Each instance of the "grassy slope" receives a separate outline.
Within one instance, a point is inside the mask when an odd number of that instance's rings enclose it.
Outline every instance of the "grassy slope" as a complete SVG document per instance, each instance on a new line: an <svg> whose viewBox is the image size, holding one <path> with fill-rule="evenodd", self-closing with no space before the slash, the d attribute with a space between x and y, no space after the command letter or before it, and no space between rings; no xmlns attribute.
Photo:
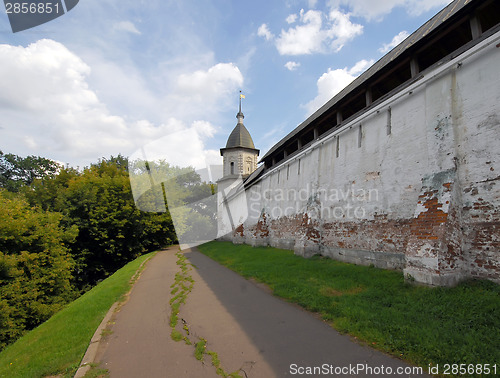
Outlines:
<svg viewBox="0 0 500 378"><path fill-rule="evenodd" d="M120 299L131 287L130 280L143 262L153 254L147 254L131 262L72 303L35 329L27 334L0 353L0 377L42 377L53 374L66 373L69 377L74 374L88 346L90 340L98 326L113 303Z"/></svg>
<svg viewBox="0 0 500 378"><path fill-rule="evenodd" d="M296 303L311 311L319 313L339 331L351 334L377 348L425 367L429 364L459 363L472 364L496 364L500 370L500 286L486 281L472 281L464 283L455 288L432 288L410 285L404 282L402 273L369 267L353 265L318 257L303 259L289 251L272 248L253 248L249 246L222 242L212 242L198 247L201 252L246 277L252 277L270 286L274 294Z"/></svg>

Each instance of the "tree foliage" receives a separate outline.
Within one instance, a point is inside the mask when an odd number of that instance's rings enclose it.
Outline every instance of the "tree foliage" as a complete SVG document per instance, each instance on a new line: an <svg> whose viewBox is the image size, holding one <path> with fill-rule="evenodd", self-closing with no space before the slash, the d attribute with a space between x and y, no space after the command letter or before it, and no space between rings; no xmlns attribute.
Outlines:
<svg viewBox="0 0 500 378"><path fill-rule="evenodd" d="M135 204L130 185L127 159L120 155L102 160L81 171L68 167L64 168L47 159L32 156L25 158L0 152L0 349L47 319L67 303L141 254L169 245L176 241L176 236L168 208L159 213L141 211Z"/></svg>
<svg viewBox="0 0 500 378"><path fill-rule="evenodd" d="M173 243L176 238L169 213L149 213L141 211L135 204L131 191L126 159L120 156L104 159L80 172L70 169L64 169L54 178L38 180L25 193L31 204L62 213L64 225L75 225L79 231L74 243L70 247L70 251L76 263L75 276L76 283L79 289L86 289L108 276L127 263L142 254Z"/></svg>
<svg viewBox="0 0 500 378"><path fill-rule="evenodd" d="M198 200L213 195L213 187L200 181L200 176L191 168L172 167L167 162L131 163L121 155L102 160L82 170L61 166L48 159L32 156L26 158L0 152L0 349L45 320L67 303L141 254L169 245L177 241L170 209L177 210L176 225L177 231L201 234L214 224L214 210ZM166 191L170 199L166 203Z"/></svg>
<svg viewBox="0 0 500 378"><path fill-rule="evenodd" d="M49 159L35 156L30 156L23 158L13 154L5 154L0 150L0 187L16 193L22 186L29 185L36 179L40 179L46 177L53 177L59 168L59 165L55 162Z"/></svg>
<svg viewBox="0 0 500 378"><path fill-rule="evenodd" d="M202 240L211 240L217 236L217 203L213 184L202 182L199 174L191 167L182 168L170 166L166 161L157 161L149 162L138 160L129 163L130 176L136 203L139 208L148 211L168 211L172 217L179 243L194 244Z"/></svg>
<svg viewBox="0 0 500 378"><path fill-rule="evenodd" d="M77 233L76 227L65 228L61 225L62 215L30 207L27 201L19 196L15 196L0 188L0 348L47 319L69 301L75 298L75 292L71 282L74 263L68 252L67 245L73 242Z"/></svg>

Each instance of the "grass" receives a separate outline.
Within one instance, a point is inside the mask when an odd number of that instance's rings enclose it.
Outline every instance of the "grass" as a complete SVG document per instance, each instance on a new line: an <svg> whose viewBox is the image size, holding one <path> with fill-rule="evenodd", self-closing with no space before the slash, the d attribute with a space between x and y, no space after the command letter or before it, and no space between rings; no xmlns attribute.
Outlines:
<svg viewBox="0 0 500 378"><path fill-rule="evenodd" d="M108 378L110 375L108 370L106 369L100 369L97 364L89 364L91 367L86 373L84 377L87 378Z"/></svg>
<svg viewBox="0 0 500 378"><path fill-rule="evenodd" d="M172 297L169 302L171 307L170 326L172 328L171 337L174 341L184 340L186 344L191 345L191 341L188 339L189 331L187 324L184 324L182 328L187 336L183 336L176 328L178 323L178 317L181 305L184 304L188 295L191 291L194 285L194 281L189 273L190 265L180 249L176 254L178 259L176 263L182 271L176 273L174 282L171 286L171 293Z"/></svg>
<svg viewBox="0 0 500 378"><path fill-rule="evenodd" d="M0 377L42 377L61 374L70 378L75 374L81 360L95 331L113 303L119 300L129 291L134 275L140 267L152 254L142 256L126 265L111 276L70 304L47 321L18 340L0 353Z"/></svg>
<svg viewBox="0 0 500 378"><path fill-rule="evenodd" d="M206 340L202 338L195 344L195 350L194 354L196 359L201 361L203 358L204 353L205 355L206 341Z"/></svg>
<svg viewBox="0 0 500 378"><path fill-rule="evenodd" d="M229 242L211 242L198 247L201 252L247 278L252 278L268 285L274 294L299 305L312 312L318 313L336 329L349 334L374 347L426 368L430 364L487 364L500 366L500 286L488 281L467 281L454 288L433 288L411 285L405 282L402 273L370 267L348 264L317 256L307 259L294 255L292 251L261 247L255 248L245 245L234 245Z"/></svg>

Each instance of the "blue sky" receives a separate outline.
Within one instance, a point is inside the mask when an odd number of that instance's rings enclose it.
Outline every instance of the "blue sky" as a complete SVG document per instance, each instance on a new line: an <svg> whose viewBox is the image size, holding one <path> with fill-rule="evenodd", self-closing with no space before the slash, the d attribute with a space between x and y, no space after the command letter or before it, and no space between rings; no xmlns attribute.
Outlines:
<svg viewBox="0 0 500 378"><path fill-rule="evenodd" d="M394 44L410 34L447 4L450 0L287 0L283 1L203 0L81 0L75 8L60 18L32 29L13 34L4 11L0 15L0 150L21 155L39 155L75 166L86 166L100 158L121 153L127 156L156 144L155 154L145 152L150 157L163 157L175 164L202 166L207 162L220 163L218 148L224 147L229 134L236 124L239 89L244 93L243 108L245 123L262 154L388 51Z"/></svg>

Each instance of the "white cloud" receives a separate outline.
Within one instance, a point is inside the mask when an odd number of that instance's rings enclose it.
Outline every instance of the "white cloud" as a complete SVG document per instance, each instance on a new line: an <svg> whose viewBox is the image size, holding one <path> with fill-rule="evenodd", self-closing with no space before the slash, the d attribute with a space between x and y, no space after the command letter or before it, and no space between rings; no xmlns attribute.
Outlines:
<svg viewBox="0 0 500 378"><path fill-rule="evenodd" d="M341 91L357 77L374 63L374 61L361 60L355 64L352 68L335 69L335 70L330 69L319 78L317 82L318 94L314 99L305 105L308 115L313 113L333 97Z"/></svg>
<svg viewBox="0 0 500 378"><path fill-rule="evenodd" d="M298 16L295 14L291 14L286 18L286 22L289 24L295 23L297 19Z"/></svg>
<svg viewBox="0 0 500 378"><path fill-rule="evenodd" d="M209 108L217 105L221 98L229 95L234 92L243 85L243 76L238 67L231 63L220 63L211 67L207 70L198 70L194 72L180 75L177 79L177 87L174 96L168 100L172 101L177 100L184 103L197 103L202 104L204 108Z"/></svg>
<svg viewBox="0 0 500 378"><path fill-rule="evenodd" d="M352 68L347 71L351 75L358 76L365 71L371 66L373 65L374 61L375 60L366 60L362 60L357 62Z"/></svg>
<svg viewBox="0 0 500 378"><path fill-rule="evenodd" d="M374 19L381 20L383 16L390 13L395 7L404 7L409 15L419 15L432 9L445 6L453 0L379 0L375 1L371 0L330 0L329 5L333 8L337 8L342 5L347 7L351 10L353 15L363 17L369 20Z"/></svg>
<svg viewBox="0 0 500 378"><path fill-rule="evenodd" d="M300 11L300 20L302 24L287 30L289 31L282 30L276 42L276 47L281 55L294 55L309 54L321 51L324 37L321 30L322 26L322 12L310 10L304 13L304 9Z"/></svg>
<svg viewBox="0 0 500 378"><path fill-rule="evenodd" d="M286 30L282 30L279 36L276 40L276 47L281 55L297 55L317 53L331 50L338 52L347 42L363 32L363 26L350 22L350 15L342 13L337 10L332 10L327 16L320 11L314 10L305 11L301 9L300 14L300 24L293 28Z"/></svg>
<svg viewBox="0 0 500 378"><path fill-rule="evenodd" d="M89 88L93 90L98 97L101 103L105 103L110 112L121 115L125 114L132 119L139 119L146 118L155 123L160 123L165 119L173 115L167 112L162 102L162 96L153 92L154 88L145 78L143 73L130 62L125 59L109 60L97 53L87 54L84 60L92 69L91 74L86 77L86 82Z"/></svg>
<svg viewBox="0 0 500 378"><path fill-rule="evenodd" d="M258 29L258 36L264 37L268 41L274 38L273 34L271 33L266 24L262 24Z"/></svg>
<svg viewBox="0 0 500 378"><path fill-rule="evenodd" d="M328 36L331 40L331 45L337 53L344 45L346 43L357 36L362 34L363 30L363 26L359 24L352 23L349 18L350 18L350 14L344 14L338 10L334 9L330 10L329 19L332 23L332 25L328 31Z"/></svg>
<svg viewBox="0 0 500 378"><path fill-rule="evenodd" d="M177 120L173 119L169 121L171 131L167 134L162 135L149 143L142 145L130 155L131 160L141 159L150 160L166 160L170 165L187 166L191 166L197 168L205 168L209 164L221 164L221 160L219 151L211 150L206 150L204 141L206 137L212 136L215 131L214 127L209 123L205 121L196 121L191 126L187 127Z"/></svg>
<svg viewBox="0 0 500 378"><path fill-rule="evenodd" d="M288 61L285 65L285 66L288 70L293 71L300 67L300 63L292 61Z"/></svg>
<svg viewBox="0 0 500 378"><path fill-rule="evenodd" d="M377 50L381 53L385 53L389 51L393 48L398 45L405 39L410 35L407 31L402 31L395 36L394 36L391 42L387 44L383 44L383 46Z"/></svg>
<svg viewBox="0 0 500 378"><path fill-rule="evenodd" d="M177 117L175 112L156 123L146 119L129 119L111 112L87 82L92 69L80 58L60 43L45 39L26 46L0 45L0 111L2 115L0 135L5 151L21 155L38 155L82 166L96 161L100 157L121 153L127 155L149 142L180 131L187 139L171 148L169 153L189 164L193 164L209 157L213 159L217 151L205 150L204 141L214 135L216 128L209 122L203 119ZM243 79L238 67L230 63L219 63L207 69L184 74L178 77L177 86L164 100L181 109L179 115L204 104L215 106L242 85ZM185 154L186 145L192 145L193 156ZM132 88L141 88L139 84ZM137 95L142 96L141 90Z"/></svg>
<svg viewBox="0 0 500 378"><path fill-rule="evenodd" d="M347 69L338 69L332 70L330 69L319 78L317 82L318 94L313 100L306 105L306 108L309 114L311 114L324 104L351 82L356 77L349 73Z"/></svg>
<svg viewBox="0 0 500 378"><path fill-rule="evenodd" d="M113 24L113 29L119 31L124 31L129 32L133 34L137 34L140 35L141 33L132 22L128 21L120 21L122 22L117 22Z"/></svg>

